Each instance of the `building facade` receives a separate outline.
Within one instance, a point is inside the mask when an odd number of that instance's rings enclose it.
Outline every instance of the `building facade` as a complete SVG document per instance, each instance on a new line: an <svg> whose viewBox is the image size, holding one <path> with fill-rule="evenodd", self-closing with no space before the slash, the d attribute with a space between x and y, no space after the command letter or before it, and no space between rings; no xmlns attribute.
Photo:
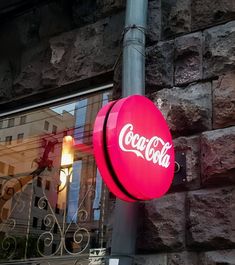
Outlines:
<svg viewBox="0 0 235 265"><path fill-rule="evenodd" d="M89 250L98 248L101 253L105 248L105 255L109 255L113 217L112 213L114 199L101 182L91 151L92 126L96 113L104 103L121 97L122 36L124 23L125 0L81 0L63 1L42 1L26 8L23 1L1 4L0 83L0 107L2 115L0 134L0 175L1 197L10 184L18 190L1 206L0 249L2 264L24 262L34 264L58 263L93 262L89 257ZM235 264L235 78L235 4L233 0L149 0L148 13L148 26L146 34L146 80L146 94L164 114L174 139L175 149L182 168L170 192L162 198L141 204L135 260L135 264L187 265ZM73 163L62 167L63 140L66 135L74 137L75 145ZM33 177L40 169L43 155L52 141L58 141L54 148L50 147L47 159L54 163L45 165L44 171ZM76 234L77 225L83 229L84 242L71 235ZM58 100L75 94L79 96L66 101L67 107ZM47 226L50 216L53 211L57 221ZM45 241L42 235L50 236L53 229L53 242ZM24 209L18 202L23 202L26 211L16 211L15 204ZM7 221L20 218L20 227ZM94 191L85 203L86 194L91 187ZM33 235L26 240L20 239L22 234ZM89 244L87 245L85 231L89 231ZM14 248L15 238L22 247ZM64 183L60 175L67 170ZM48 107L44 103L50 101L57 101ZM23 187L18 185L21 178L25 181ZM37 105L36 109L25 110L33 105ZM77 213L77 209L83 210L80 217ZM5 240L6 236L11 242L10 246ZM70 227L67 232L64 223ZM68 232L67 237L60 237Z"/></svg>

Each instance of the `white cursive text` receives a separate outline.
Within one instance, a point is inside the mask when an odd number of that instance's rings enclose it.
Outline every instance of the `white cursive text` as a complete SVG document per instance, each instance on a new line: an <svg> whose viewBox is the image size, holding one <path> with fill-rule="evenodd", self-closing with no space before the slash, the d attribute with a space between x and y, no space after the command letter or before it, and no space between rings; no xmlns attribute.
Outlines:
<svg viewBox="0 0 235 265"><path fill-rule="evenodd" d="M120 132L119 137L119 146L122 151L135 153L137 157L140 157L155 164L157 164L163 167L168 168L170 164L170 155L166 152L173 146L168 142L164 142L160 137L154 136L152 138L148 139L145 137L133 132L133 126L131 123L127 123L129 124L124 125Z"/></svg>

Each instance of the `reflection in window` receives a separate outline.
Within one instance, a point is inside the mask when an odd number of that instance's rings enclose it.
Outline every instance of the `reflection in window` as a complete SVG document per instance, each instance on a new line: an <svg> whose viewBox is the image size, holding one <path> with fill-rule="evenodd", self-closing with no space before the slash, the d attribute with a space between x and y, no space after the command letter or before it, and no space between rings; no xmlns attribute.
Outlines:
<svg viewBox="0 0 235 265"><path fill-rule="evenodd" d="M73 172L72 181L69 186L68 205L67 222L77 222L77 211L79 198L78 196L80 189L80 181L82 169L82 160L77 160L79 161L75 161L73 165Z"/></svg>
<svg viewBox="0 0 235 265"><path fill-rule="evenodd" d="M8 121L8 127L13 127L14 125L15 119L14 118L10 118Z"/></svg>
<svg viewBox="0 0 235 265"><path fill-rule="evenodd" d="M37 228L38 222L38 218L34 217L33 218L33 222L32 226L35 228Z"/></svg>
<svg viewBox="0 0 235 265"><path fill-rule="evenodd" d="M37 207L38 207L38 203L40 198L37 196L35 197L34 206Z"/></svg>
<svg viewBox="0 0 235 265"><path fill-rule="evenodd" d="M46 190L50 190L50 181L46 180L45 188Z"/></svg>
<svg viewBox="0 0 235 265"><path fill-rule="evenodd" d="M43 219L41 222L41 230L46 230L46 228L45 221Z"/></svg>
<svg viewBox="0 0 235 265"><path fill-rule="evenodd" d="M46 121L44 123L44 130L47 130L48 132L49 128L49 123L50 122Z"/></svg>
<svg viewBox="0 0 235 265"><path fill-rule="evenodd" d="M14 175L15 167L10 165L8 167L8 176L13 176Z"/></svg>
<svg viewBox="0 0 235 265"><path fill-rule="evenodd" d="M22 143L23 142L24 134L25 133L21 133L17 135L17 143Z"/></svg>
<svg viewBox="0 0 235 265"><path fill-rule="evenodd" d="M39 177L37 179L37 186L40 187L42 186L42 179L43 178Z"/></svg>
<svg viewBox="0 0 235 265"><path fill-rule="evenodd" d="M0 162L0 173L4 173L5 171L5 163L1 161Z"/></svg>
<svg viewBox="0 0 235 265"><path fill-rule="evenodd" d="M0 132L0 138L4 140L0 145L1 149L0 166L0 177L1 195L6 199L2 205L0 202L0 215L4 220L0 219L0 241L11 235L17 245L10 248L12 252L7 254L4 260L14 260L15 264L21 259L26 259L46 256L61 256L79 253L89 253L89 248L102 248L106 242L106 230L108 205L108 195L104 190L104 186L94 160L92 146L92 128L97 113L103 104L107 103L109 98L109 92L94 94L65 103L59 105L42 108L1 120L1 124L6 125ZM71 158L69 163L65 163L68 159L62 159L63 147L63 141L66 136L72 140L72 148L66 151L67 158ZM14 220L14 229L3 228L1 221ZM48 245L43 236L49 231L52 242ZM18 130L14 130L10 127L16 124L20 125ZM0 243L0 259L3 252L1 241ZM78 243L80 234L82 230L82 240Z"/></svg>
<svg viewBox="0 0 235 265"><path fill-rule="evenodd" d="M7 219L8 218L9 210L10 209L4 208L2 210L2 215L1 215L3 219Z"/></svg>
<svg viewBox="0 0 235 265"><path fill-rule="evenodd" d="M22 116L20 118L20 125L22 125L26 123L26 115Z"/></svg>
<svg viewBox="0 0 235 265"><path fill-rule="evenodd" d="M7 136L5 139L5 145L11 145L12 141L12 136Z"/></svg>
<svg viewBox="0 0 235 265"><path fill-rule="evenodd" d="M52 133L55 134L57 133L57 126L53 125L52 128Z"/></svg>

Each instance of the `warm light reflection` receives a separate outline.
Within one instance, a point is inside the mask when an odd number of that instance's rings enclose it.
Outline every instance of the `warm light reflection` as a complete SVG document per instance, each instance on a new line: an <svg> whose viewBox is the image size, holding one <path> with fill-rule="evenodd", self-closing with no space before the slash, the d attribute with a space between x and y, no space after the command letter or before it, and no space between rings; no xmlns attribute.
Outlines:
<svg viewBox="0 0 235 265"><path fill-rule="evenodd" d="M66 136L63 138L62 151L61 162L61 166L68 166L72 164L73 163L74 155L74 140L72 136Z"/></svg>
<svg viewBox="0 0 235 265"><path fill-rule="evenodd" d="M72 181L72 177L71 174L72 168L70 167L71 168L67 168L60 170L60 184L63 188L65 186L67 181L71 182Z"/></svg>

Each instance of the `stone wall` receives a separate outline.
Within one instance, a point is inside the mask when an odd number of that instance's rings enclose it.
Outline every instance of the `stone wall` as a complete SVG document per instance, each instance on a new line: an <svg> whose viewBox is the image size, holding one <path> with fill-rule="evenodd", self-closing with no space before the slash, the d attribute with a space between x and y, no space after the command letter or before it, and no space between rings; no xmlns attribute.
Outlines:
<svg viewBox="0 0 235 265"><path fill-rule="evenodd" d="M149 96L162 111L167 120L174 138L176 151L183 151L186 155L186 183L179 188L160 199L145 203L141 211L144 217L139 231L137 244L139 253L144 255L137 259L136 264L187 265L235 265L235 65L234 61L235 51L234 47L235 39L235 4L233 0L212 1L202 0L169 0L150 1L149 29L155 29L155 34L151 33L147 44L146 59L146 89Z"/></svg>
<svg viewBox="0 0 235 265"><path fill-rule="evenodd" d="M235 265L235 259L235 0L149 0L146 60L146 93L162 111L166 118L174 138L176 151L183 151L186 156L186 183L162 198L141 205L141 222L138 234L137 247L139 255L136 259L136 264L181 265ZM0 63L0 109L5 110L12 102L21 103L31 96L35 102L46 93L57 96L59 90L62 94L75 92L82 81L102 76L103 81L108 73L113 73L114 89L114 97L120 97L121 59L121 43L124 17L125 1L121 0L77 0L72 2L71 6L54 4L37 9L1 26ZM69 88L72 83L75 87Z"/></svg>

